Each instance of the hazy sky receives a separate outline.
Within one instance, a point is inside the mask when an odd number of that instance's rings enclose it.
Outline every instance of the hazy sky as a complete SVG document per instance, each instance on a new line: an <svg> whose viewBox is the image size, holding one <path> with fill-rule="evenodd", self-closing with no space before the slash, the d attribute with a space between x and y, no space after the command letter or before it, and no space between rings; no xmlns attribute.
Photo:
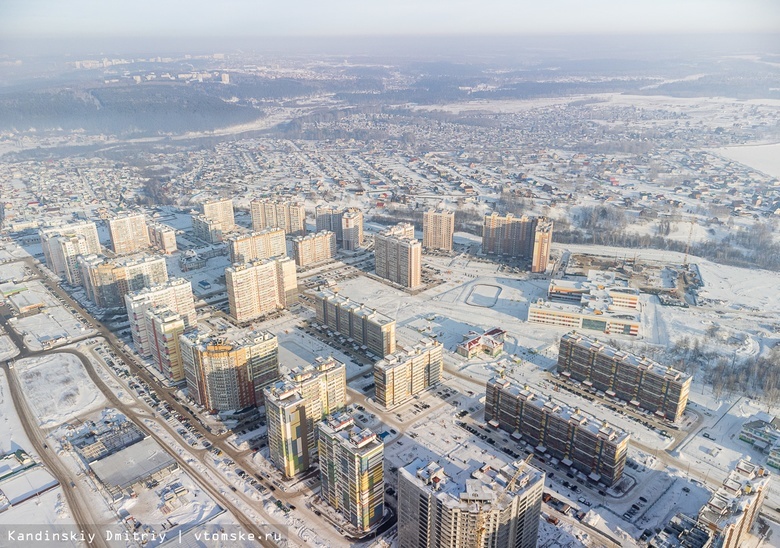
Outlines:
<svg viewBox="0 0 780 548"><path fill-rule="evenodd" d="M2 40L73 37L270 36L317 36L427 34L628 34L643 33L780 32L780 0L415 0L123 0L0 0L0 36Z"/></svg>

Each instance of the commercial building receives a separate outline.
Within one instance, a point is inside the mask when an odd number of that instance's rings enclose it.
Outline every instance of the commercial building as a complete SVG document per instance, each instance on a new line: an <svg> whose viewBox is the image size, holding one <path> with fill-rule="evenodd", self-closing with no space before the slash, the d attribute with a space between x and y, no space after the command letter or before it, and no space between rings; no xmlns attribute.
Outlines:
<svg viewBox="0 0 780 548"><path fill-rule="evenodd" d="M216 219L210 219L203 215L197 215L192 217L192 221L193 233L196 238L208 243L218 243L223 241L223 237L228 231L220 220Z"/></svg>
<svg viewBox="0 0 780 548"><path fill-rule="evenodd" d="M296 300L298 291L295 264L289 257L270 259L260 259L241 264L236 264L226 269L225 274L230 313L235 320L240 323L253 320L268 314L287 307Z"/></svg>
<svg viewBox="0 0 780 548"><path fill-rule="evenodd" d="M217 221L221 224L223 234L233 230L235 226L234 212L232 198L224 198L205 202L202 207L203 211L203 216L207 219Z"/></svg>
<svg viewBox="0 0 780 548"><path fill-rule="evenodd" d="M177 461L152 438L145 438L89 465L91 470L115 501L123 498L123 492L130 490L134 486L152 480L160 481L178 468Z"/></svg>
<svg viewBox="0 0 780 548"><path fill-rule="evenodd" d="M504 339L507 332L499 328L493 328L481 334L473 331L464 336L464 341L457 346L456 351L459 355L463 356L469 359L481 353L485 353L492 357L498 356L504 350Z"/></svg>
<svg viewBox="0 0 780 548"><path fill-rule="evenodd" d="M108 226L112 244L112 248L115 254L122 255L144 250L148 248L150 244L148 231L145 216L141 213L136 213L117 217L108 220Z"/></svg>
<svg viewBox="0 0 780 548"><path fill-rule="evenodd" d="M129 293L167 281L168 277L165 258L146 255L134 256L112 259L108 259L103 256L90 255L77 257L81 274L82 282L88 298L98 306L103 307L120 307L124 305L124 296Z"/></svg>
<svg viewBox="0 0 780 548"><path fill-rule="evenodd" d="M101 248L95 223L88 221L55 227L40 228L39 233L42 249L48 268L58 276L65 277L71 285L81 285L81 278L77 259L78 255L101 254Z"/></svg>
<svg viewBox="0 0 780 548"><path fill-rule="evenodd" d="M398 471L398 545L407 548L536 548L545 474L522 461L497 467L486 464L475 470L469 467L462 469L443 459L441 463L417 459Z"/></svg>
<svg viewBox="0 0 780 548"><path fill-rule="evenodd" d="M575 408L569 407L533 392L527 387L521 387L504 378L493 377L486 384L485 419L488 425L511 433L513 438L530 443L540 454L549 454L563 465L574 469L586 475L591 482L612 485L621 478L626 461L629 438L628 434Z"/></svg>
<svg viewBox="0 0 780 548"><path fill-rule="evenodd" d="M438 211L431 209L423 213L423 239L422 244L425 249L451 251L453 246L453 237L455 228L454 219L454 212L450 211Z"/></svg>
<svg viewBox="0 0 780 548"><path fill-rule="evenodd" d="M177 251L176 232L174 228L159 222L149 222L147 226L150 243L153 247L166 254L170 254Z"/></svg>
<svg viewBox="0 0 780 548"><path fill-rule="evenodd" d="M379 357L383 357L394 352L396 348L396 322L392 319L348 298L326 289L314 293L315 307L317 321L324 326L347 337L352 339L362 346Z"/></svg>
<svg viewBox="0 0 780 548"><path fill-rule="evenodd" d="M373 369L374 377L376 402L389 409L396 407L410 400L413 396L438 384L441 380L443 365L443 352L441 343L428 338L424 338L410 349L397 351L376 362Z"/></svg>
<svg viewBox="0 0 780 548"><path fill-rule="evenodd" d="M713 536L710 530L698 523L696 519L681 513L678 513L670 519L663 529L649 541L648 548L709 548L713 546Z"/></svg>
<svg viewBox="0 0 780 548"><path fill-rule="evenodd" d="M195 401L209 410L216 411L235 410L262 404L264 388L274 382L279 377L278 362L278 343L275 335L266 331L254 331L250 332L232 331L213 335L196 330L179 335L185 377L189 394Z"/></svg>
<svg viewBox="0 0 780 548"><path fill-rule="evenodd" d="M739 435L739 439L751 444L757 450L766 454L780 444L780 419L771 416L765 413L760 413L743 424Z"/></svg>
<svg viewBox="0 0 780 548"><path fill-rule="evenodd" d="M553 228L553 223L550 219L523 216L518 218L511 214L503 216L495 213L484 216L482 249L485 254L525 259L531 262L532 272L544 272L548 265L550 247L552 242Z"/></svg>
<svg viewBox="0 0 780 548"><path fill-rule="evenodd" d="M408 223L401 223L395 226L383 231L376 235L374 240L375 254L375 271L378 276L407 288L415 288L421 286L422 246L420 242L414 238L414 226Z"/></svg>
<svg viewBox="0 0 780 548"><path fill-rule="evenodd" d="M306 215L304 205L298 202L261 199L255 199L250 202L250 208L253 230L260 231L266 228L281 228L288 236L302 236L306 235L305 219Z"/></svg>
<svg viewBox="0 0 780 548"><path fill-rule="evenodd" d="M356 208L351 208L345 209L319 206L315 209L316 230L319 231L327 230L333 232L336 236L337 245L346 250L353 250L357 249L363 245L364 223L362 211Z"/></svg>
<svg viewBox="0 0 780 548"><path fill-rule="evenodd" d="M582 383L609 396L623 400L636 407L644 409L673 422L678 422L686 408L692 377L670 367L665 367L650 359L619 350L576 332L571 332L561 337L557 369L562 376Z"/></svg>
<svg viewBox="0 0 780 548"><path fill-rule="evenodd" d="M153 308L166 308L171 311L179 314L186 328L194 327L196 323L196 314L191 283L183 278L173 278L163 283L157 284L126 294L124 299L135 349L140 355L146 357L152 353L152 343L147 328L146 311Z"/></svg>
<svg viewBox="0 0 780 548"><path fill-rule="evenodd" d="M356 426L352 417L345 412L329 416L325 421L318 424L318 446L321 487L320 495L322 499L339 512L355 527L363 531L367 531L381 523L384 512L384 444L376 434L367 429L362 429Z"/></svg>
<svg viewBox="0 0 780 548"><path fill-rule="evenodd" d="M346 368L344 364L331 357L317 359L314 363L293 370L282 379L268 386L264 391L270 456L271 461L289 478L308 469L315 458L318 449L316 425L327 416L343 410L346 405Z"/></svg>
<svg viewBox="0 0 780 548"><path fill-rule="evenodd" d="M304 236L300 236L293 239L293 254L296 265L301 266L307 266L331 259L336 255L336 240L335 233L328 231L321 231Z"/></svg>
<svg viewBox="0 0 780 548"><path fill-rule="evenodd" d="M540 299L529 304L528 322L541 324L599 331L609 334L639 336L641 323L641 308L639 289L628 287L626 281L616 280L615 273L602 271L590 270L587 279L565 280L551 280L548 289L547 301Z"/></svg>
<svg viewBox="0 0 780 548"><path fill-rule="evenodd" d="M769 487L770 473L763 468L746 460L739 460L734 469L730 472L720 488L712 496L705 506L700 510L698 518L699 524L711 531L716 538L715 545L719 548L738 548L747 540L750 530L759 514L760 509Z"/></svg>
<svg viewBox="0 0 780 548"><path fill-rule="evenodd" d="M258 259L262 259L287 256L285 233L281 228L268 228L260 231L247 234L232 235L225 240L228 246L228 253L231 264L239 264L249 262Z"/></svg>

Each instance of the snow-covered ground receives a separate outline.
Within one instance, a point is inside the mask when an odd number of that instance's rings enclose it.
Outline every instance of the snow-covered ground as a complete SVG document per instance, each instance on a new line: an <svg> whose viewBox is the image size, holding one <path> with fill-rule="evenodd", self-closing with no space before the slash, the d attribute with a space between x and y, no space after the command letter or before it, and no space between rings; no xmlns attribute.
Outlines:
<svg viewBox="0 0 780 548"><path fill-rule="evenodd" d="M780 143L756 145L749 145L721 148L714 151L727 158L734 160L771 176L780 177Z"/></svg>
<svg viewBox="0 0 780 548"><path fill-rule="evenodd" d="M8 360L18 355L20 351L13 342L8 335L0 335L0 361Z"/></svg>
<svg viewBox="0 0 780 548"><path fill-rule="evenodd" d="M57 353L33 358L27 358L17 361L15 367L28 402L40 425L44 427L55 427L102 406L106 400L89 378L79 358L73 354Z"/></svg>
<svg viewBox="0 0 780 548"><path fill-rule="evenodd" d="M85 545L78 541L72 541L67 537L70 532L78 533L78 528L74 523L66 504L64 495L61 487L57 487L19 505L0 513L0 529L3 529L6 535L3 541L8 540L8 531L14 531L20 534L49 534L51 538L59 534L64 539L56 542L56 546L71 547L81 547ZM30 542L28 546L34 546Z"/></svg>

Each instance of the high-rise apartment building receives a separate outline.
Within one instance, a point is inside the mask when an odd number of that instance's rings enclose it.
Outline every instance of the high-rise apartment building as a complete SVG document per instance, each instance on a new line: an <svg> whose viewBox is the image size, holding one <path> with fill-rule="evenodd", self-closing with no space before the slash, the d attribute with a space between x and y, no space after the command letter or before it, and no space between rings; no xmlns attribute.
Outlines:
<svg viewBox="0 0 780 548"><path fill-rule="evenodd" d="M315 210L315 217L316 231L318 232L326 230L332 232L336 235L337 245L341 246L343 241L342 223L341 220L344 210L340 208L335 208L327 206L318 206Z"/></svg>
<svg viewBox="0 0 780 548"><path fill-rule="evenodd" d="M246 322L287 307L297 299L297 277L294 262L288 257L272 259L259 259L246 263L233 265L225 270L225 274L230 312L231 316L239 323Z"/></svg>
<svg viewBox="0 0 780 548"><path fill-rule="evenodd" d="M279 228L269 228L247 234L240 234L231 236L226 239L231 264L239 264L249 262L258 259L263 259L275 257L283 257L287 256L285 233L283 229Z"/></svg>
<svg viewBox="0 0 780 548"><path fill-rule="evenodd" d="M532 252L532 258L531 273L542 273L546 272L548 266L551 248L553 233L553 221L548 219L539 219L534 234L534 242Z"/></svg>
<svg viewBox="0 0 780 548"><path fill-rule="evenodd" d="M414 288L421 286L422 250L422 244L414 238L414 226L408 223L401 223L395 226L383 231L376 235L374 240L375 254L375 269L378 276L405 287Z"/></svg>
<svg viewBox="0 0 780 548"><path fill-rule="evenodd" d="M58 272L64 269L64 275L68 283L72 285L82 285L81 272L78 263L78 257L88 255L92 253L87 238L80 234L72 234L68 235L62 235L51 238L47 240L48 254L52 262L52 270Z"/></svg>
<svg viewBox="0 0 780 548"><path fill-rule="evenodd" d="M210 219L203 215L197 215L192 217L192 223L193 233L196 238L208 243L218 243L223 241L223 236L228 232L221 221L217 219Z"/></svg>
<svg viewBox="0 0 780 548"><path fill-rule="evenodd" d="M150 245L149 236L145 216L141 213L135 213L119 216L108 220L108 226L112 244L112 248L115 254L120 255L128 254L147 249Z"/></svg>
<svg viewBox="0 0 780 548"><path fill-rule="evenodd" d="M218 221L224 234L233 230L235 225L233 202L229 197L224 199L220 199L208 201L203 204L203 215L206 219Z"/></svg>
<svg viewBox="0 0 780 548"><path fill-rule="evenodd" d="M334 257L336 253L336 238L334 233L329 231L322 231L294 238L292 242L293 246L293 254L296 265L301 266L306 266L328 260Z"/></svg>
<svg viewBox="0 0 780 548"><path fill-rule="evenodd" d="M166 262L164 258L146 255L109 259L100 255L78 256L78 260L83 285L88 298L98 306L103 307L120 307L124 305L124 296L128 293L168 281Z"/></svg>
<svg viewBox="0 0 780 548"><path fill-rule="evenodd" d="M626 461L629 438L628 434L577 409L555 402L532 391L528 388L513 384L508 379L494 377L486 383L485 419L489 426L510 432L515 438L524 440L535 447L541 447L563 464L587 475L591 482L612 485L621 478Z"/></svg>
<svg viewBox="0 0 780 548"><path fill-rule="evenodd" d="M267 387L264 392L269 443L270 459L288 478L308 469L315 457L317 450L317 437L316 424L327 416L343 410L346 405L346 366L331 357L317 359L313 364L294 369L282 379Z"/></svg>
<svg viewBox="0 0 780 548"><path fill-rule="evenodd" d="M423 213L423 240L422 244L424 248L438 250L451 251L453 247L454 223L454 212L450 211L438 211L431 209Z"/></svg>
<svg viewBox="0 0 780 548"><path fill-rule="evenodd" d="M154 285L126 294L124 300L127 311L130 328L136 352L145 357L151 355L153 342L150 337L146 320L146 311L152 308L165 308L180 315L186 329L194 327L197 321L191 282L183 278L173 278L165 282Z"/></svg>
<svg viewBox="0 0 780 548"><path fill-rule="evenodd" d="M769 488L770 473L757 464L741 459L729 473L721 486L701 509L698 518L699 524L713 532L716 537L715 545L719 548L738 548L747 540L750 530L759 514L760 509Z"/></svg>
<svg viewBox="0 0 780 548"><path fill-rule="evenodd" d="M532 262L532 272L544 272L547 267L550 246L552 241L553 227L552 221L546 218L516 217L511 214L502 217L495 212L484 217L482 249L484 253L526 259Z"/></svg>
<svg viewBox="0 0 780 548"><path fill-rule="evenodd" d="M362 346L366 346L369 351L380 357L394 353L396 348L396 322L387 316L329 290L325 289L314 293L315 307L317 321L328 328L352 339Z"/></svg>
<svg viewBox="0 0 780 548"><path fill-rule="evenodd" d="M415 395L440 383L443 369L443 352L441 343L429 338L425 338L409 349L399 350L376 362L373 369L375 388L375 401L388 409L396 407L408 401Z"/></svg>
<svg viewBox="0 0 780 548"><path fill-rule="evenodd" d="M344 209L320 206L315 209L316 230L319 231L327 230L333 232L336 236L337 245L346 250L354 250L362 247L364 236L364 221L362 211L356 208L352 208Z"/></svg>
<svg viewBox="0 0 780 548"><path fill-rule="evenodd" d="M469 468L463 469L444 461L443 465L437 462L418 459L398 470L398 545L409 548L536 548L544 484L544 473L522 461L494 468L487 464L476 470Z"/></svg>
<svg viewBox="0 0 780 548"><path fill-rule="evenodd" d="M162 223L156 222L149 222L147 226L150 243L153 247L159 250L163 253L168 254L174 253L177 249L176 236L176 232L174 228Z"/></svg>
<svg viewBox="0 0 780 548"><path fill-rule="evenodd" d="M150 345L151 355L159 371L170 381L176 383L184 380L184 372L179 337L185 332L185 322L181 315L167 307L153 307L145 311L145 327Z"/></svg>
<svg viewBox="0 0 780 548"><path fill-rule="evenodd" d="M57 227L50 227L39 229L39 235L47 267L58 276L64 276L71 285L81 285L81 277L77 259L78 255L100 254L101 249L95 222L86 221Z"/></svg>
<svg viewBox="0 0 780 548"><path fill-rule="evenodd" d="M349 251L353 251L363 246L364 234L364 219L362 211L356 208L348 208L343 214L341 218L342 232L342 248Z"/></svg>
<svg viewBox="0 0 780 548"><path fill-rule="evenodd" d="M629 402L633 406L644 409L673 422L679 421L686 407L692 380L691 376L670 367L665 367L650 359L622 351L576 332L571 332L562 336L559 347L557 370L563 376L583 383L610 396Z"/></svg>
<svg viewBox="0 0 780 548"><path fill-rule="evenodd" d="M381 523L384 512L384 444L376 434L367 429L362 429L356 426L352 417L346 413L332 415L317 425L318 430L319 464L321 484L320 497L332 507L337 510L355 527L363 531L367 531Z"/></svg>
<svg viewBox="0 0 780 548"><path fill-rule="evenodd" d="M281 201L265 199L253 199L250 204L250 208L253 230L258 231L268 228L282 228L286 234L292 236L302 236L306 235L305 216L305 209L302 203L291 201Z"/></svg>
<svg viewBox="0 0 780 548"><path fill-rule="evenodd" d="M180 345L185 378L187 382L188 392L195 401L209 410L218 411L235 410L262 404L263 398L263 389L273 383L278 377L278 343L275 335L266 331L254 331L247 334L235 331L213 335L194 330L180 335Z"/></svg>

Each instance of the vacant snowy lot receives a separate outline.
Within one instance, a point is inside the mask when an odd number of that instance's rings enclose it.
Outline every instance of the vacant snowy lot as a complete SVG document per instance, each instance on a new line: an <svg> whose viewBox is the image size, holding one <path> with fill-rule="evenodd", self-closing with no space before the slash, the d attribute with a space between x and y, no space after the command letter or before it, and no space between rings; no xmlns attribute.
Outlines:
<svg viewBox="0 0 780 548"><path fill-rule="evenodd" d="M75 355L55 353L40 357L23 359L16 362L16 369L27 400L40 425L44 427L55 427L88 411L96 409L105 403L105 399L88 377L80 360Z"/></svg>

